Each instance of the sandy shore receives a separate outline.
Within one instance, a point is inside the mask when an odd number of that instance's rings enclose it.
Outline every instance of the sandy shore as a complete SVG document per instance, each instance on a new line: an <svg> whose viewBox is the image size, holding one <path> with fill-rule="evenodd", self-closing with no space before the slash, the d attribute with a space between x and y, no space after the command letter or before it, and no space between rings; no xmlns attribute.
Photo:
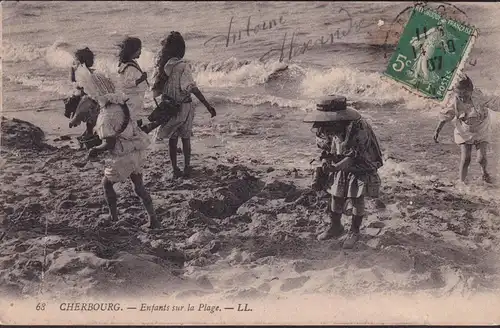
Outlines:
<svg viewBox="0 0 500 328"><path fill-rule="evenodd" d="M303 168L281 168L262 164L257 155L253 162L208 149L195 139L193 155L195 171L191 179L171 180L167 151L161 147L149 153L145 171L145 180L165 229L154 233L143 231L138 227L146 221L145 213L130 184L117 185L121 221L110 227L100 227L100 220L107 212L100 185L103 163L84 163L86 153L70 147L72 140L59 141L58 147L45 144L42 130L22 121L2 120L2 223L0 267L0 287L5 294L15 298L26 298L43 293L44 297L118 297L127 295L170 296L179 299L198 296L216 296L222 299L246 299L303 294L365 295L369 293L394 292L409 295L417 291L439 296L460 295L465 297L479 293L498 291L499 209L497 201L486 193L474 196L437 177L416 178L396 158L388 158L382 171L383 193L379 201L368 202L368 215L362 226L363 238L352 251L341 250L339 241L317 241L314 237L324 224L326 200L318 200L309 187L311 171Z"/></svg>

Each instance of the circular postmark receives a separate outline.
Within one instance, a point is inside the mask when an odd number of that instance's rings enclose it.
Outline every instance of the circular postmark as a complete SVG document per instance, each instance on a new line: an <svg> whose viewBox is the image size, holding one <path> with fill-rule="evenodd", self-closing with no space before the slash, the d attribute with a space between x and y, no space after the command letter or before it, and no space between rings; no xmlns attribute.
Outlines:
<svg viewBox="0 0 500 328"><path fill-rule="evenodd" d="M408 22L413 9L418 6L433 10L442 16L461 22L466 22L469 18L466 13L466 12L454 5L446 2L417 2L412 5L407 7L398 13L394 19L390 23L389 22L383 45L384 50L385 48L384 58L389 58L389 51L395 50L402 33L405 27Z"/></svg>

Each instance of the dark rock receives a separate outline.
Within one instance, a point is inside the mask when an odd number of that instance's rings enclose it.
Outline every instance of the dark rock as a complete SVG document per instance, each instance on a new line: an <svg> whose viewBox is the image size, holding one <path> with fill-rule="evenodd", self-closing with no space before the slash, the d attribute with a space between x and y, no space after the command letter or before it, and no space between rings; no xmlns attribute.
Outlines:
<svg viewBox="0 0 500 328"><path fill-rule="evenodd" d="M59 203L58 208L61 209L68 209L76 206L76 202L71 200L63 200L63 201Z"/></svg>
<svg viewBox="0 0 500 328"><path fill-rule="evenodd" d="M261 192L262 196L266 196L269 198L274 199L278 199L285 198L289 195L293 193L294 195L297 190L295 185L291 183L287 183L276 180L266 184Z"/></svg>
<svg viewBox="0 0 500 328"><path fill-rule="evenodd" d="M386 204L380 199L375 199L374 201L374 205L376 209L384 209L386 208Z"/></svg>
<svg viewBox="0 0 500 328"><path fill-rule="evenodd" d="M232 223L250 223L254 220L252 220L249 213L245 213L243 214L238 214L228 217L227 220Z"/></svg>
<svg viewBox="0 0 500 328"><path fill-rule="evenodd" d="M385 227L385 224L384 223L379 221L374 221L376 222L372 222L366 227L369 228L378 228L380 229Z"/></svg>
<svg viewBox="0 0 500 328"><path fill-rule="evenodd" d="M161 246L153 249L153 254L158 257L180 265L181 266L183 265L186 260L186 256L185 255L182 251L169 247L161 247Z"/></svg>
<svg viewBox="0 0 500 328"><path fill-rule="evenodd" d="M294 226L297 227L304 227L309 225L309 221L308 220L303 218L300 218L296 220Z"/></svg>
<svg viewBox="0 0 500 328"><path fill-rule="evenodd" d="M204 276L201 276L196 279L196 283L201 287L205 289L213 289L213 286L210 281L206 275L202 275Z"/></svg>
<svg viewBox="0 0 500 328"><path fill-rule="evenodd" d="M301 288L310 278L306 276L302 276L302 277L293 278L289 278L285 279L284 283L281 285L280 290L286 292L294 289Z"/></svg>
<svg viewBox="0 0 500 328"><path fill-rule="evenodd" d="M10 119L2 116L1 125L1 134L2 146L7 148L39 150L44 149L55 149L55 147L47 145L44 141L45 139L45 135L42 129L32 124L32 123L14 118Z"/></svg>
<svg viewBox="0 0 500 328"><path fill-rule="evenodd" d="M212 240L209 244L208 248L211 253L215 253L219 251L221 248L221 242L217 240Z"/></svg>

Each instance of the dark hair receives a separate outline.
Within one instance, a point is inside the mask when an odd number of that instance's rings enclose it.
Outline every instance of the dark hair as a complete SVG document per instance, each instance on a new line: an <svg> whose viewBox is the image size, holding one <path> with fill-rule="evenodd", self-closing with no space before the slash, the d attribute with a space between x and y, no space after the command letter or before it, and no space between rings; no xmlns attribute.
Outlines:
<svg viewBox="0 0 500 328"><path fill-rule="evenodd" d="M185 53L185 42L182 36L179 32L175 31L171 31L168 37L161 41L162 47L157 57L156 66L160 68L160 71L164 71L162 69L168 61L171 58L175 57L180 59L184 57Z"/></svg>
<svg viewBox="0 0 500 328"><path fill-rule="evenodd" d="M140 39L135 37L127 37L117 46L121 49L120 50L118 55L120 64L121 63L125 63L130 61L134 58L131 57L142 47L142 43Z"/></svg>
<svg viewBox="0 0 500 328"><path fill-rule="evenodd" d="M75 53L75 57L81 64L85 64L89 68L93 66L94 62L94 53L87 47L85 47L85 48L77 50Z"/></svg>
<svg viewBox="0 0 500 328"><path fill-rule="evenodd" d="M168 37L161 41L162 48L157 55L155 65L157 69L157 75L154 83L152 89L161 92L167 79L166 73L163 68L170 59L175 57L180 59L184 57L185 53L185 42L183 38L180 33L175 31L171 31Z"/></svg>
<svg viewBox="0 0 500 328"><path fill-rule="evenodd" d="M474 87L471 79L466 75L465 76L465 77L458 82L457 86L457 90L469 91L473 91Z"/></svg>

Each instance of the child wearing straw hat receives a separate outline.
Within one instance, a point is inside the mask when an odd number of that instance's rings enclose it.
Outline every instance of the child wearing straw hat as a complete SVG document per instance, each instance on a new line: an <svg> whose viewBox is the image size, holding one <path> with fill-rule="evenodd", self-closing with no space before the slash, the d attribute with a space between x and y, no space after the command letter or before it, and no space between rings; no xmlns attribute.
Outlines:
<svg viewBox="0 0 500 328"><path fill-rule="evenodd" d="M456 92L455 101L452 108L442 113L441 118L434 135L434 141L438 143L439 134L446 123L451 122L454 126L454 140L456 144L460 145L461 151L461 158L459 170L459 174L460 182L465 183L471 159L472 147L475 146L478 154L477 160L481 167L482 171L482 179L487 183L493 182L487 168L487 148L490 140L491 130L491 123L488 109L482 105L480 100L473 96L474 88L472 81L468 76L464 75L457 85Z"/></svg>
<svg viewBox="0 0 500 328"><path fill-rule="evenodd" d="M343 242L343 247L347 249L352 248L359 239L362 220L365 213L365 197L378 197L380 188L380 178L377 171L383 164L382 154L376 137L371 127L355 109L347 106L346 97L336 96L327 96L317 105L317 109L306 116L304 122L314 123L312 128L316 128L317 145L322 151L322 157L323 163L320 169L322 176L316 176L313 188L318 191L325 188L330 195L328 210L330 221L329 228L318 236L319 241L341 236L344 232L344 228L341 222L342 213L352 217L350 230Z"/></svg>
<svg viewBox="0 0 500 328"><path fill-rule="evenodd" d="M131 115L126 102L125 94L115 92L115 87L109 79L98 73L92 73L87 70L80 70L78 79L85 89L87 96L83 97L78 107L93 106L94 101L98 103L100 109L95 126L95 130L102 141L101 145L91 148L88 155L89 160L93 160L102 153L107 152L111 155L106 161L106 165L102 182L107 203L109 208L111 221L118 222L117 197L113 185L118 182L122 182L130 179L134 186L134 191L142 201L149 218L148 228L159 228L160 224L154 212L152 200L143 183L142 174L142 169L147 149L150 143L148 136L131 120Z"/></svg>

